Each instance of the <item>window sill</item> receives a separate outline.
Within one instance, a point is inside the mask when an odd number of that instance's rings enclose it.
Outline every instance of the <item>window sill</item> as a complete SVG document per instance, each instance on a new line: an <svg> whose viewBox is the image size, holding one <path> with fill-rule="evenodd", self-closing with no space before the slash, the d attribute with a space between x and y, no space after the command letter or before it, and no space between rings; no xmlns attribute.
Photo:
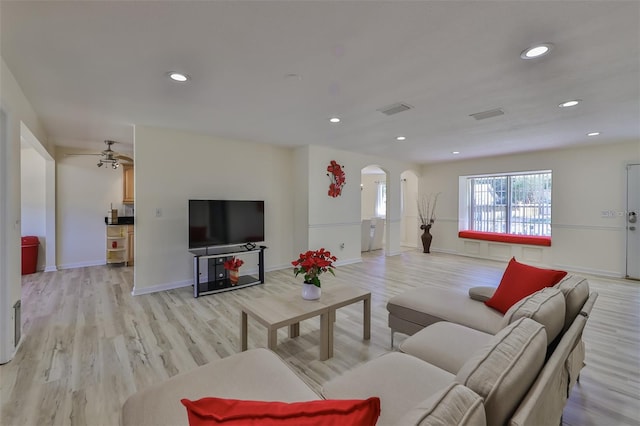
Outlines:
<svg viewBox="0 0 640 426"><path fill-rule="evenodd" d="M551 246L551 237L543 236L533 236L517 235L497 233L474 231L466 230L468 231L459 231L458 238L463 238L481 240L508 243L519 244L543 246Z"/></svg>

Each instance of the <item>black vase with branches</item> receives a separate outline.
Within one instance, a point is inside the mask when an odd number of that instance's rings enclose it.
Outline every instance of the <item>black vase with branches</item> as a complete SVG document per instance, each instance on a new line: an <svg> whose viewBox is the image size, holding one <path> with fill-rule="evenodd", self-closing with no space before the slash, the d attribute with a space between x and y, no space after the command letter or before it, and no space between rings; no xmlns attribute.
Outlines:
<svg viewBox="0 0 640 426"><path fill-rule="evenodd" d="M418 213L421 225L420 224L420 229L424 231L421 237L423 248L423 253L430 253L430 248L433 237L430 232L430 230L435 222L435 210L440 193L433 195L423 196L417 201Z"/></svg>

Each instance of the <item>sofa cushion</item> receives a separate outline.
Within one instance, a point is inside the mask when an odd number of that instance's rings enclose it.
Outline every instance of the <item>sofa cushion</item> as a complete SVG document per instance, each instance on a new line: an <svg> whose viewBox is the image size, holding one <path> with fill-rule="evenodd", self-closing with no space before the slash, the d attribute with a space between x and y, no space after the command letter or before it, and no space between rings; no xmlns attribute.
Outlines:
<svg viewBox="0 0 640 426"><path fill-rule="evenodd" d="M470 298L477 301L484 302L490 299L496 291L496 287L488 286L478 286L469 289L468 293Z"/></svg>
<svg viewBox="0 0 640 426"><path fill-rule="evenodd" d="M503 327L523 317L530 318L545 326L548 342L549 345L561 332L564 326L565 321L565 299L561 291L556 288L546 288L526 297L512 306L505 315L503 321Z"/></svg>
<svg viewBox="0 0 640 426"><path fill-rule="evenodd" d="M398 421L404 414L424 400L440 391L454 381L454 375L412 356L396 352L391 352L362 364L327 382L323 385L322 394L326 399L360 399L376 396L380 398L381 404L381 414L377 426L390 425L396 425Z"/></svg>
<svg viewBox="0 0 640 426"><path fill-rule="evenodd" d="M543 269L519 263L514 256L507 266L500 283L493 296L485 302L486 305L495 309L502 313L506 313L511 306L523 298L543 288L552 286L558 283L568 272L548 269Z"/></svg>
<svg viewBox="0 0 640 426"><path fill-rule="evenodd" d="M452 289L429 286L413 289L392 297L386 305L391 317L392 315L417 324L422 327L441 321L453 322L486 332L494 334L501 329L503 314L492 309L488 309L484 304L470 299L466 293Z"/></svg>
<svg viewBox="0 0 640 426"><path fill-rule="evenodd" d="M140 391L129 397L122 408L121 425L152 426L187 424L187 414L180 402L181 398L196 399L209 396L240 399L261 400L275 400L288 402L305 401L318 399L318 395L314 392L274 353L266 349L259 348L239 353L217 360L188 372L177 375Z"/></svg>
<svg viewBox="0 0 640 426"><path fill-rule="evenodd" d="M569 275L554 286L561 290L565 298L566 306L565 322L564 324L563 331L567 330L582 308L589 296L589 286L588 281L586 278L574 275Z"/></svg>
<svg viewBox="0 0 640 426"><path fill-rule="evenodd" d="M478 351L474 353L457 374L456 381L468 387L483 398L487 419L487 424L494 425L504 424L515 411L518 405L533 383L544 363L546 351L547 341L544 326L528 318L522 318L503 329Z"/></svg>
<svg viewBox="0 0 640 426"><path fill-rule="evenodd" d="M441 368L455 375L473 353L477 351L491 339L493 335L454 323L442 321L431 325L404 340L399 347L401 351Z"/></svg>
<svg viewBox="0 0 640 426"><path fill-rule="evenodd" d="M330 426L340 424L346 424L366 426L375 426L380 413L380 400L376 396L365 400L319 400L291 403L268 401L254 401L208 397L193 401L185 399L180 400L187 409L190 426L210 426L218 424L232 426L255 424L263 426L289 425L296 426Z"/></svg>
<svg viewBox="0 0 640 426"><path fill-rule="evenodd" d="M486 417L482 398L470 389L457 383L452 383L444 389L419 404L407 412L397 423L398 425L435 426L451 425L464 426L486 426Z"/></svg>

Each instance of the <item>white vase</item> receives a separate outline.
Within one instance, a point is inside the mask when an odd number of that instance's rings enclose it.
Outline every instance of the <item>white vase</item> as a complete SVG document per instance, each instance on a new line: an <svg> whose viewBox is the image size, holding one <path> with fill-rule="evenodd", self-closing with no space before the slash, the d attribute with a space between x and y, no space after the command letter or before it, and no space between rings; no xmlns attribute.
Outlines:
<svg viewBox="0 0 640 426"><path fill-rule="evenodd" d="M316 286L312 284L303 283L302 292L302 298L306 300L316 300L320 298L321 294L321 288Z"/></svg>

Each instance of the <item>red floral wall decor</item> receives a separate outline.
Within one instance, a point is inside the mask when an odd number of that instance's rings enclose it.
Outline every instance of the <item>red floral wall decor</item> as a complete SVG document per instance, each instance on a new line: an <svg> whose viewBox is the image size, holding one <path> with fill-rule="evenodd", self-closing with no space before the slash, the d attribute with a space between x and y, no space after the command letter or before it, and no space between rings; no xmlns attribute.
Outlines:
<svg viewBox="0 0 640 426"><path fill-rule="evenodd" d="M346 182L346 177L341 165L334 160L332 160L327 168L327 176L329 176L331 182L329 187L328 194L331 197L337 197L341 195L342 188Z"/></svg>

